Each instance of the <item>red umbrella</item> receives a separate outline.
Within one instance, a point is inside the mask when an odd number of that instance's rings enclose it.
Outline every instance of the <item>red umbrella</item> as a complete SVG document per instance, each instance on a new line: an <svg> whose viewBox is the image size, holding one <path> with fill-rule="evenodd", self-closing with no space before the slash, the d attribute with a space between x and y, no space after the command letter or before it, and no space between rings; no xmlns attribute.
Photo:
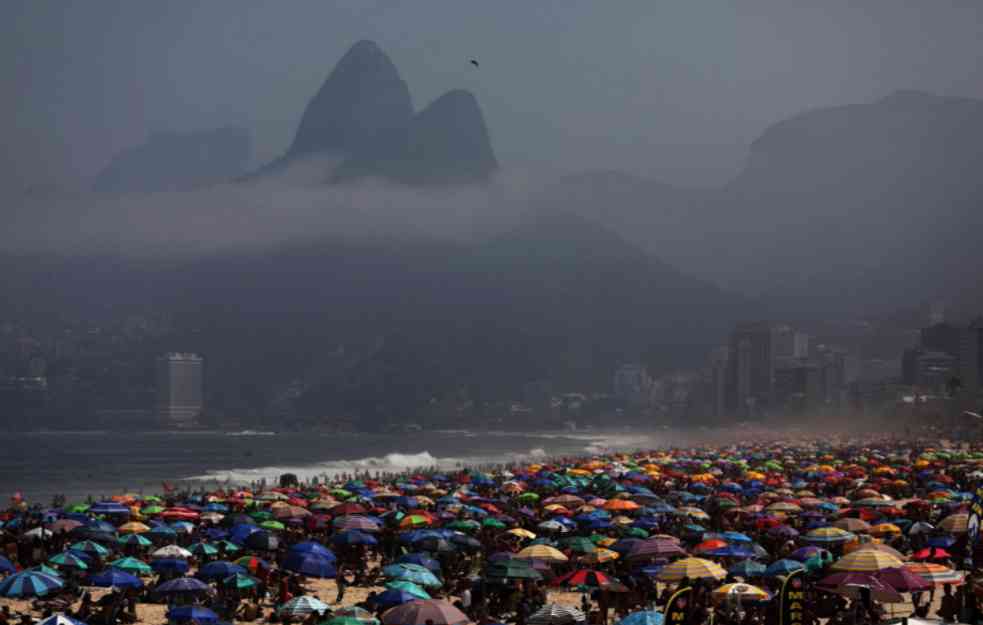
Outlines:
<svg viewBox="0 0 983 625"><path fill-rule="evenodd" d="M442 600L416 600L391 608L382 615L382 624L387 625L465 625L471 622L470 618L458 609L446 601Z"/></svg>
<svg viewBox="0 0 983 625"><path fill-rule="evenodd" d="M571 573L560 578L554 582L554 585L571 586L585 586L599 588L610 585L618 582L602 572L587 569L583 569Z"/></svg>
<svg viewBox="0 0 983 625"><path fill-rule="evenodd" d="M911 556L913 560L921 561L926 560L944 560L952 558L952 555L944 549L937 547L932 547L928 548L924 548L916 552Z"/></svg>
<svg viewBox="0 0 983 625"><path fill-rule="evenodd" d="M363 514L367 511L366 508L359 504L355 503L343 503L330 508L329 512L333 515L338 516L342 516Z"/></svg>

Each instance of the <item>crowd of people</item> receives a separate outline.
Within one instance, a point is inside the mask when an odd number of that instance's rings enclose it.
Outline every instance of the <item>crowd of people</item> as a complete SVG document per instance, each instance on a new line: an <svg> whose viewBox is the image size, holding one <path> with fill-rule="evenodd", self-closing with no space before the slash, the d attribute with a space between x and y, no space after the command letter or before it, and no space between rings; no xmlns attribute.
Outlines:
<svg viewBox="0 0 983 625"><path fill-rule="evenodd" d="M941 441L797 439L613 454L479 470L419 471L398 475L340 475L331 481L201 490L172 490L159 496L126 494L99 501L48 507L18 499L0 515L4 554L0 562L0 625L29 625L62 615L90 625L147 622L146 606L166 606L165 618L172 623L265 622L346 625L412 625L620 623L627 625L704 625L878 624L902 617L938 618L948 622L981 622L976 563L983 563L977 544L977 486L983 482L983 448L967 443L947 447Z"/></svg>

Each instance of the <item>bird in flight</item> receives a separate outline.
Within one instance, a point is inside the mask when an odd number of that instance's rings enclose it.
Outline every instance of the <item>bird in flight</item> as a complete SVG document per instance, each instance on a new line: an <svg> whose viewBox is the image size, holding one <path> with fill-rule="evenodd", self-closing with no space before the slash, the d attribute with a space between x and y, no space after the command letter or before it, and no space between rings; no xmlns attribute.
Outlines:
<svg viewBox="0 0 983 625"><path fill-rule="evenodd" d="M478 61L474 59L470 59L470 63L476 67L479 67L479 65Z"/></svg>

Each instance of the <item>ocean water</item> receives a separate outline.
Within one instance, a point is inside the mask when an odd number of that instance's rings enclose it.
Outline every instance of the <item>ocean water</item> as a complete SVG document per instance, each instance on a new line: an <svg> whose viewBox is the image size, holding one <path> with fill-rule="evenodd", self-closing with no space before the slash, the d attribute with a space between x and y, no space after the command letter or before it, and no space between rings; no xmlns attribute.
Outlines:
<svg viewBox="0 0 983 625"><path fill-rule="evenodd" d="M0 503L18 491L29 501L47 505L55 494L63 494L71 501L91 496L97 498L126 492L149 493L161 492L163 482L209 486L231 483L246 484L264 479L273 483L282 473L291 472L302 478L329 477L345 472L399 472L414 468L437 467L448 469L465 466L499 465L558 456L587 455L613 449L638 449L656 446L653 435L623 433L611 434L522 433L452 431L365 435L361 434L278 433L248 432L233 433L211 432L150 432L146 433L78 432L0 433Z"/></svg>

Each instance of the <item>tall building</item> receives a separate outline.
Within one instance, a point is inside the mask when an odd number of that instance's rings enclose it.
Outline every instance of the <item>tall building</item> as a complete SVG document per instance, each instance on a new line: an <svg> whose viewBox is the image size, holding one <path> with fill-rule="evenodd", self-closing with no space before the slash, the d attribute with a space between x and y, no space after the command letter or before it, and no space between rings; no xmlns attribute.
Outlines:
<svg viewBox="0 0 983 625"><path fill-rule="evenodd" d="M775 378L774 333L772 324L768 322L740 323L731 334L730 387L731 388L729 406L732 413L741 416L754 416L774 405Z"/></svg>
<svg viewBox="0 0 983 625"><path fill-rule="evenodd" d="M962 334L961 349L959 363L959 378L968 397L974 402L983 388L983 315L973 320Z"/></svg>
<svg viewBox="0 0 983 625"><path fill-rule="evenodd" d="M632 407L641 407L648 404L653 382L645 366L641 364L631 363L621 365L614 374L613 387L614 396Z"/></svg>
<svg viewBox="0 0 983 625"><path fill-rule="evenodd" d="M156 364L157 400L156 404L157 414L164 426L185 427L192 425L201 415L203 408L203 359L196 354L184 353L169 353L158 357Z"/></svg>

